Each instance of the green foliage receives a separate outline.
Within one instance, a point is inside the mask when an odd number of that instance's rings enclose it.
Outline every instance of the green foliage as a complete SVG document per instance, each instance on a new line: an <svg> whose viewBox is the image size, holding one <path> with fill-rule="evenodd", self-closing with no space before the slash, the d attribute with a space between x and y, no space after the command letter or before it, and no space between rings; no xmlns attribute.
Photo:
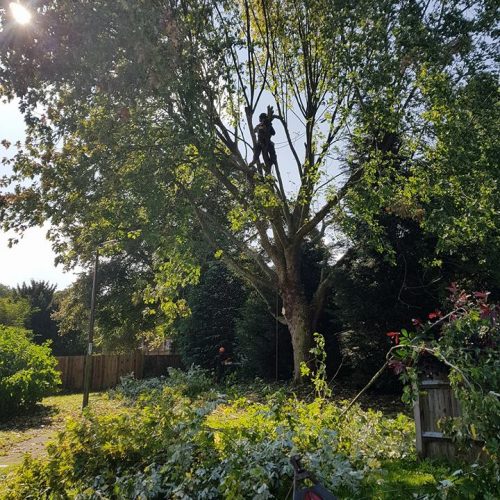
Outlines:
<svg viewBox="0 0 500 500"><path fill-rule="evenodd" d="M204 393L209 392L212 387L213 389L213 379L207 371L197 366L192 366L187 371L171 368L169 367L166 385L174 387L179 393L190 398L195 398Z"/></svg>
<svg viewBox="0 0 500 500"><path fill-rule="evenodd" d="M29 318L31 314L31 308L27 299L19 298L15 299L10 292L9 295L7 295L0 297L0 324L8 326L25 327L29 321Z"/></svg>
<svg viewBox="0 0 500 500"><path fill-rule="evenodd" d="M483 441L488 452L495 461L500 457L500 422L498 418L500 414L500 327L497 317L500 309L498 305L491 305L477 299L462 306L465 311L443 328L442 336L437 345L438 355L459 369L450 369L450 382L461 404L462 416L451 423L447 430L458 438L467 436Z"/></svg>
<svg viewBox="0 0 500 500"><path fill-rule="evenodd" d="M452 294L450 299L452 310L445 316L439 311L429 314L431 321L425 326L421 324L420 331L413 335L402 329L400 346L393 348L393 366L397 366L399 371L403 370L402 377L411 383L415 382L420 370L418 362L422 353L431 354L444 363L449 370L449 376L452 387L461 404L462 414L460 418L446 419L442 424L446 431L459 442L472 438L484 442L485 450L490 454L493 461L497 461L500 451L500 423L498 417L500 410L500 323L498 322L499 306L487 302L489 292L475 292L469 295L453 284L450 288ZM403 364L408 365L405 370Z"/></svg>
<svg viewBox="0 0 500 500"><path fill-rule="evenodd" d="M188 373L174 372L171 377L140 382L127 377L112 395L128 402L125 406L119 405L109 414L87 412L83 418L70 421L49 449L47 460L34 460L28 457L18 470L6 483L0 498L11 500L30 498L76 498L82 500L100 498L137 498L146 499L181 498L243 499L248 498L286 498L292 485L292 469L288 460L292 454L301 453L305 465L328 488L343 499L416 497L422 500L453 498L495 498L495 477L490 469L476 466L457 469L449 464L415 460L413 421L404 415L388 418L374 410L364 411L356 404L347 414L343 413L345 406L320 399L308 402L298 399L284 388L267 392L259 385L252 386L249 393L238 393L232 398L211 391L203 372L193 369ZM249 398L260 391L260 402ZM205 388L201 391L197 389L201 379Z"/></svg>
<svg viewBox="0 0 500 500"><path fill-rule="evenodd" d="M204 498L285 498L291 485L292 470L289 460L290 454L301 453L307 465L331 491L347 493L359 491L361 481L367 472L378 469L382 460L405 457L412 453L412 421L402 415L396 419L387 419L377 412L364 412L357 406L344 418L341 406L318 400L309 403L301 401L282 390L269 394L265 401L255 402L240 396L232 400L208 390L210 381L197 369L185 374L174 372L166 379L146 381L125 380L114 394L127 400L129 405L109 415L86 414L86 418L70 422L51 448L46 462L27 459L7 486L3 498L15 499L28 497L95 498L175 498L179 497Z"/></svg>
<svg viewBox="0 0 500 500"><path fill-rule="evenodd" d="M159 301L166 317L183 316L187 310L178 288L197 281L198 271L194 256L200 240L263 294L288 290L286 310L299 312L312 326L325 306L324 292L331 283L326 271L312 293L306 292L305 279L299 273L301 258L297 250L321 225L333 227L340 212L359 213L377 249L386 248L377 218L382 208L431 224L433 214L444 230L440 241L457 240L464 231L471 241L498 241L494 160L497 125L489 91L470 100L459 96L481 72L490 73L488 89L492 87L497 60L493 40L497 26L496 12L490 1L427 2L326 0L218 2L195 1L145 4L129 0L100 2L98 9L86 2L51 0L36 8L36 20L45 27L34 36L31 31L3 30L1 43L0 82L7 97L18 96L28 129L27 140L11 158L13 173L7 181L9 193L3 197L0 218L5 227L20 230L50 219L53 225L50 235L61 261L88 264L98 243L110 239L141 241L147 249L145 263L158 274L156 281L145 284L147 301ZM265 98L279 114L279 134L283 134L296 181L284 184L284 172L250 164L252 131ZM309 342L312 331L289 320L299 345ZM427 174L424 190L419 183L421 170ZM464 168L456 182L452 175L455 168ZM485 203L475 204L476 194L481 193ZM439 212L442 191L446 210ZM346 176L338 176L339 168L345 168ZM297 347L297 360L305 354Z"/></svg>
<svg viewBox="0 0 500 500"><path fill-rule="evenodd" d="M239 310L245 299L247 291L241 281L220 262L213 262L208 264L202 273L199 284L187 290L186 301L191 313L187 318L178 321L176 327L178 334L176 338L176 345L179 349L186 365L194 364L210 369L215 368L215 362L219 347L223 345L230 357L234 357L235 330L239 315Z"/></svg>
<svg viewBox="0 0 500 500"><path fill-rule="evenodd" d="M105 352L127 352L139 347L143 341L152 343L162 337L162 331L156 330L163 318L161 313L149 314L143 298L144 285L153 279L153 272L144 265L145 257L134 248L135 243L130 241L127 252L106 258L102 255L98 273L97 304L95 312L95 343L98 350ZM57 322L63 339L67 340L66 348L76 354L83 354L88 328L92 282L92 272L81 273L72 285L58 294L56 298L56 309L53 317Z"/></svg>
<svg viewBox="0 0 500 500"><path fill-rule="evenodd" d="M60 375L55 369L58 361L52 356L49 344L37 345L33 343L30 332L20 328L0 326L0 418L6 418L28 410L44 397L55 391L60 381Z"/></svg>
<svg viewBox="0 0 500 500"><path fill-rule="evenodd" d="M443 284L450 281L459 268L459 262L446 260L440 269L430 268L421 262L433 253L435 244L432 238L427 238L415 222L386 213L379 216L378 222L384 229L386 238L394 252L394 261L390 262L385 254L381 254L374 250L370 242L366 226L358 220L351 234L355 246L349 250L334 270L335 291L332 300L335 306L335 314L342 320L344 332L339 336L344 362L342 371L356 385L363 387L385 361L385 356L390 344L385 332L411 327L411 319L424 315L438 306ZM376 382L378 387L399 391L400 384L390 375L384 376Z"/></svg>
<svg viewBox="0 0 500 500"><path fill-rule="evenodd" d="M323 399L331 397L332 391L328 383L326 369L326 361L327 355L325 349L325 340L323 336L317 332L313 334L315 346L308 351L312 354L312 360L308 364L304 362L300 365L302 376L310 379L314 387L316 397ZM314 364L314 368L312 370L310 364Z"/></svg>
<svg viewBox="0 0 500 500"><path fill-rule="evenodd" d="M267 380L275 378L276 374L276 321L269 311L269 307L256 292L250 292L241 308L236 322L235 341L235 350L241 365L240 372L243 377L250 379L257 377ZM278 378L287 380L291 377L293 367L292 348L289 331L284 325L278 322Z"/></svg>
<svg viewBox="0 0 500 500"><path fill-rule="evenodd" d="M30 306L31 311L25 327L33 332L33 338L36 343L41 344L50 339L53 353L57 355L69 354L66 349L67 339L60 336L57 324L53 317L55 309L55 297L56 285L52 285L48 282L44 281L37 281L32 279L29 284L23 282L22 285L17 286L13 293L14 298L27 300Z"/></svg>
<svg viewBox="0 0 500 500"><path fill-rule="evenodd" d="M154 403L155 399L160 396L162 390L168 387L175 389L176 393L191 398L195 398L204 393L209 393L213 386L213 378L209 372L197 366L193 365L186 371L173 368L169 368L167 377L154 378L141 380L134 379L133 375L122 377L119 385L110 392L111 396L123 399L130 404L134 404L140 400L142 405L146 402L150 403Z"/></svg>
<svg viewBox="0 0 500 500"><path fill-rule="evenodd" d="M455 92L450 91L452 84L450 77L440 74L429 74L423 92L429 103L430 121L435 131L436 145L427 151L424 164L414 168L412 172L414 186L419 186L414 198L425 208L425 216L422 222L426 231L435 234L438 240L438 251L461 251L467 261L476 261L483 274L489 274L492 281L498 283L500 227L497 213L500 207L497 189L500 178L497 162L500 152L499 134L500 130L500 107L497 76L492 72L481 70Z"/></svg>
<svg viewBox="0 0 500 500"><path fill-rule="evenodd" d="M109 391L110 397L124 400L130 404L135 404L140 399L145 398L152 399L158 396L165 385L166 382L164 377L144 379L140 380L137 379L131 374L120 378L120 384Z"/></svg>

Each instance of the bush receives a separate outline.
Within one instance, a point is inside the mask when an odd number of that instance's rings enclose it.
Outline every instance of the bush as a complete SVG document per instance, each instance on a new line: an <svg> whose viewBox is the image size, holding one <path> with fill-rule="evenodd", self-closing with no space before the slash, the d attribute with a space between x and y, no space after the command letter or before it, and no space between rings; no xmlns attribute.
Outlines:
<svg viewBox="0 0 500 500"><path fill-rule="evenodd" d="M168 377L162 377L139 380L130 375L122 377L119 385L114 389L109 392L111 396L123 399L129 404L133 404L139 402L142 404L153 401L160 397L167 387L174 389L176 393L193 398L195 398L200 394L209 392L214 385L213 378L208 371L196 366L192 366L186 371L169 367L168 370Z"/></svg>
<svg viewBox="0 0 500 500"><path fill-rule="evenodd" d="M37 345L32 342L30 332L21 328L0 325L0 418L8 418L30 409L44 397L54 392L60 381L60 375L56 370L57 360L52 356L49 344Z"/></svg>

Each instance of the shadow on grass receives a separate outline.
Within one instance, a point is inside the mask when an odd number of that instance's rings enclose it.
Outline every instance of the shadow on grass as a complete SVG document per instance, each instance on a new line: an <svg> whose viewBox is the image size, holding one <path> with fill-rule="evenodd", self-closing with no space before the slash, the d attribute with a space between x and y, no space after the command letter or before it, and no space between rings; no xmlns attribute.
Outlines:
<svg viewBox="0 0 500 500"><path fill-rule="evenodd" d="M51 425L54 418L56 416L60 413L60 409L55 405L47 405L37 404L36 406L18 415L7 420L0 420L0 431L16 431L21 432Z"/></svg>

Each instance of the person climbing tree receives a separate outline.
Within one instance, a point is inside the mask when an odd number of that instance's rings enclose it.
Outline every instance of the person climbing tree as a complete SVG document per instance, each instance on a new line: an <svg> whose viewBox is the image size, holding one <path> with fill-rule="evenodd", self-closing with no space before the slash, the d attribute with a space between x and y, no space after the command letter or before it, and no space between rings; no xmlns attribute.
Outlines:
<svg viewBox="0 0 500 500"><path fill-rule="evenodd" d="M261 113L259 116L259 121L254 130L257 137L257 141L254 150L253 159L250 165L252 165L258 162L261 154L262 153L265 165L269 168L273 165L277 166L277 158L274 144L271 140L271 137L276 133L272 125L272 119L274 118L272 108L268 107L268 113Z"/></svg>

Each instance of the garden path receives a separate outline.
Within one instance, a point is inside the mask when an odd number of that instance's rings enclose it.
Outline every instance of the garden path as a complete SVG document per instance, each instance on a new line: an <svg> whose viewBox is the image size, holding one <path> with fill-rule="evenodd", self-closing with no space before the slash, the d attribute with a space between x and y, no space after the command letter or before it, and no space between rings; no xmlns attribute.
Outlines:
<svg viewBox="0 0 500 500"><path fill-rule="evenodd" d="M77 394L51 396L44 399L34 412L27 415L17 417L7 422L0 424L0 474L21 463L25 454L29 453L34 457L40 457L46 454L46 445L56 437L58 431L64 427L65 422L69 417L76 418L81 414L82 394ZM116 407L116 402L111 402L105 393L92 393L90 397L90 407L95 411L99 412L104 411L111 412L113 407Z"/></svg>

